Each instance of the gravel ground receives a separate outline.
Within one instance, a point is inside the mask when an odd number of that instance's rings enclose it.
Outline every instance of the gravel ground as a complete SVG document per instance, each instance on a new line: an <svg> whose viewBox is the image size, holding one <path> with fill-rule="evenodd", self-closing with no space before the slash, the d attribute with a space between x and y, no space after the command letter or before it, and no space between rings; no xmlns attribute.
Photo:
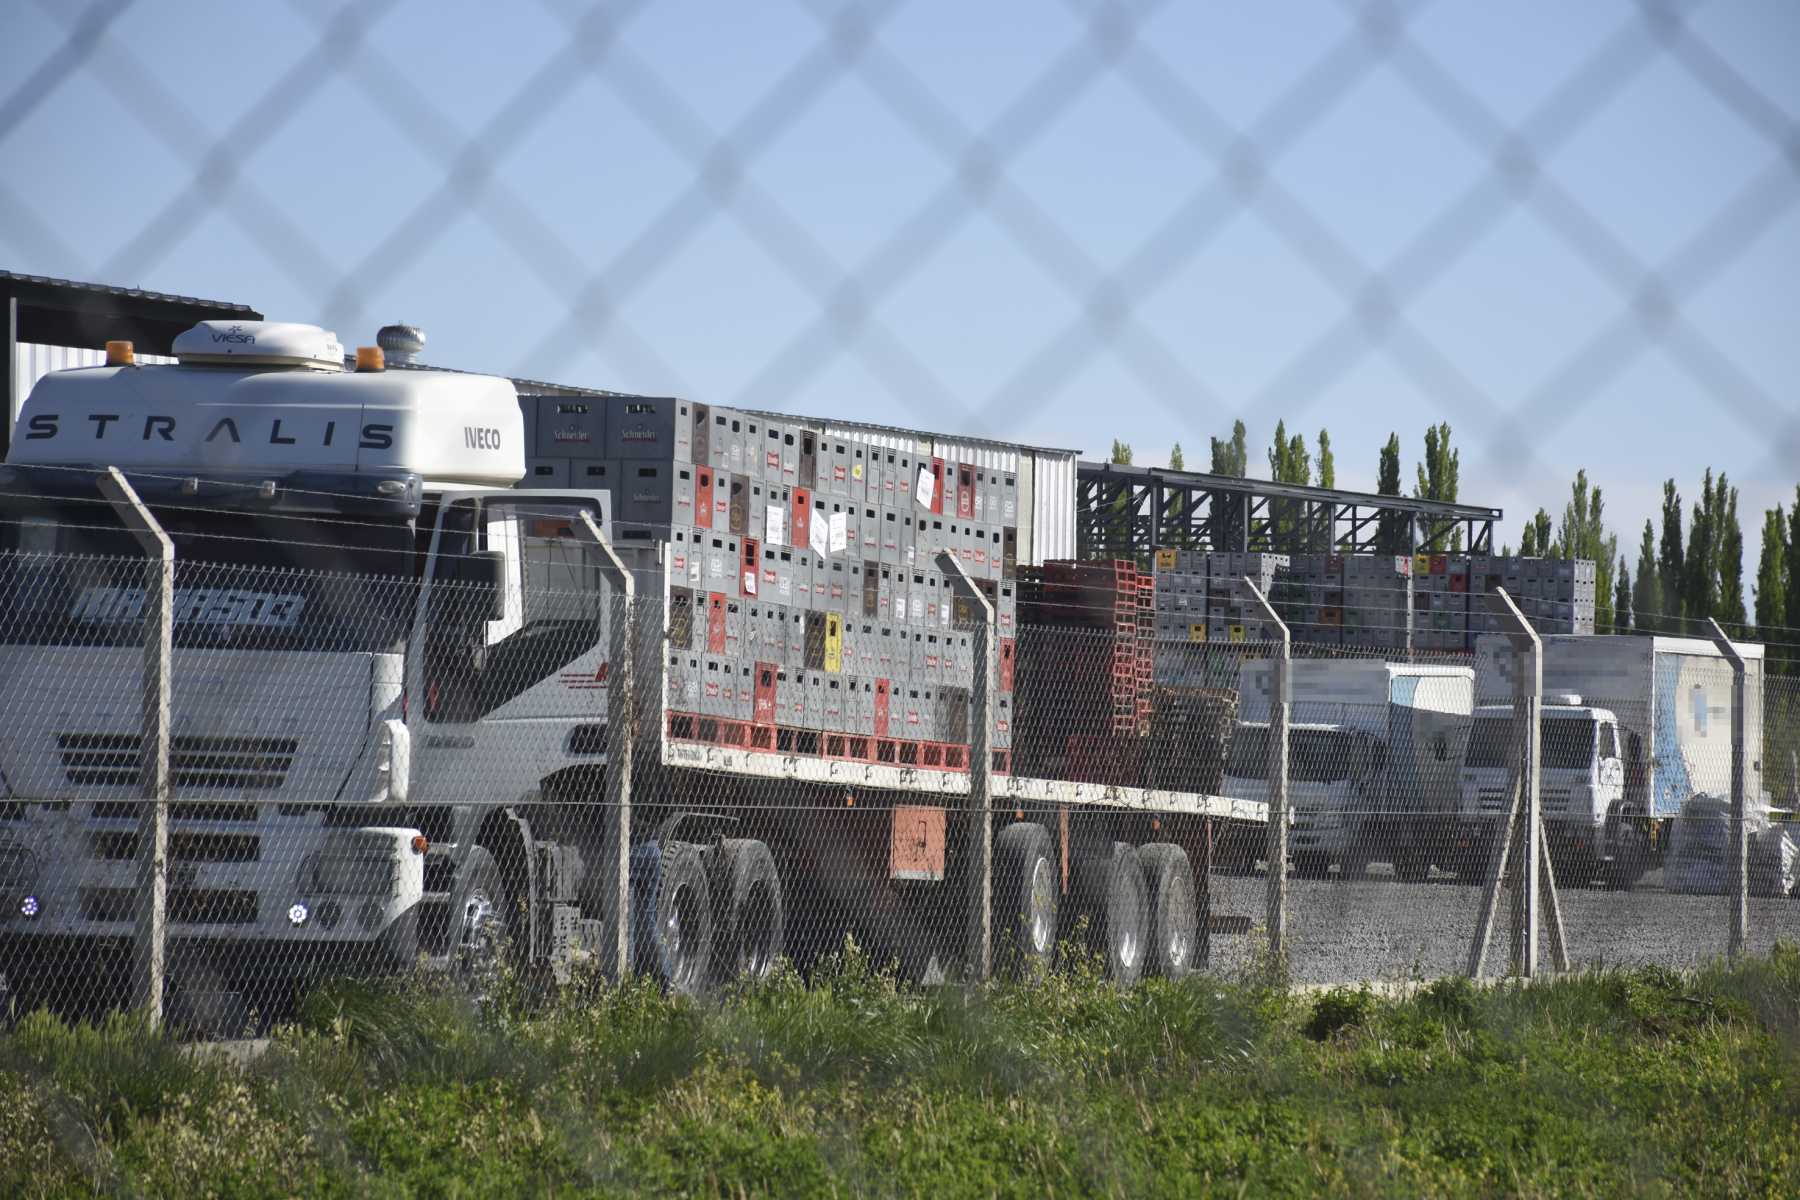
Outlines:
<svg viewBox="0 0 1800 1200"><path fill-rule="evenodd" d="M1401 884L1388 875L1350 882L1290 880L1288 926L1292 979L1301 985L1443 976L1463 972L1480 908L1481 890L1446 878L1420 884ZM1570 959L1578 967L1658 963L1679 967L1695 966L1726 954L1730 912L1725 898L1664 893L1659 870L1629 893L1587 888L1559 888ZM1245 968L1263 943L1266 880L1258 875L1214 877L1214 914L1249 915L1255 928L1250 936L1213 936L1213 968L1227 973ZM1800 941L1800 899L1750 899L1748 949L1765 953L1777 940ZM1509 956L1509 898L1504 892L1486 967L1490 974L1503 973ZM1539 944L1547 962L1547 943Z"/></svg>

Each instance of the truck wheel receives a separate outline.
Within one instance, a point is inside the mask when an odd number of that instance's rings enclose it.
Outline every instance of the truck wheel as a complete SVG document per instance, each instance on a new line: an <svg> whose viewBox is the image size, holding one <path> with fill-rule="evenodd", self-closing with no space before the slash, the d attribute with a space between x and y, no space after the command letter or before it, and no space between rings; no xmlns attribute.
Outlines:
<svg viewBox="0 0 1800 1200"><path fill-rule="evenodd" d="M1077 870L1078 890L1091 923L1089 935L1090 947L1103 954L1109 978L1122 987L1134 985L1142 976L1146 955L1148 909L1143 866L1135 849L1127 843L1115 842L1106 856L1082 860Z"/></svg>
<svg viewBox="0 0 1800 1200"><path fill-rule="evenodd" d="M499 979L508 952L507 903L498 866L491 852L479 846L472 846L458 869L450 913L452 925L451 968L454 977L477 1002L483 1001Z"/></svg>
<svg viewBox="0 0 1800 1200"><path fill-rule="evenodd" d="M712 857L713 869L709 883L719 907L717 911L714 963L719 983L738 978L757 981L769 978L784 953L785 907L780 879L771 850L764 842L750 839L722 839Z"/></svg>
<svg viewBox="0 0 1800 1200"><path fill-rule="evenodd" d="M670 992L682 995L700 995L709 980L714 936L711 894L700 846L673 840L662 847L652 908L648 915L651 969Z"/></svg>
<svg viewBox="0 0 1800 1200"><path fill-rule="evenodd" d="M1324 879L1329 875L1330 861L1328 855L1317 852L1302 852L1294 855L1290 872L1292 877L1302 879Z"/></svg>
<svg viewBox="0 0 1800 1200"><path fill-rule="evenodd" d="M995 841L994 907L996 947L1005 972L1023 977L1049 968L1053 957L1057 931L1057 913L1060 885L1049 832L1039 823L1015 822L1002 829Z"/></svg>
<svg viewBox="0 0 1800 1200"><path fill-rule="evenodd" d="M1403 883L1415 884L1427 882L1430 874L1430 862L1424 852L1414 848L1409 848L1396 851L1392 863L1397 880Z"/></svg>
<svg viewBox="0 0 1800 1200"><path fill-rule="evenodd" d="M1609 822L1608 839L1612 859L1606 864L1605 879L1606 885L1615 890L1629 890L1637 884L1648 869L1651 855L1648 831L1642 815L1632 810L1626 810L1615 814Z"/></svg>
<svg viewBox="0 0 1800 1200"><path fill-rule="evenodd" d="M1151 973L1174 979L1184 978L1193 970L1198 938L1198 905L1192 868L1187 853L1175 844L1157 843L1138 848L1138 854L1143 867L1147 891L1149 940L1146 966Z"/></svg>

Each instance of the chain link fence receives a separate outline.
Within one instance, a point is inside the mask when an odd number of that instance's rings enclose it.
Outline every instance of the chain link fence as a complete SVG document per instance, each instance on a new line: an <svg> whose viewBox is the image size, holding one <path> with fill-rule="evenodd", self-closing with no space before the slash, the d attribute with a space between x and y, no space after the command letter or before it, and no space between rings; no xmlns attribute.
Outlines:
<svg viewBox="0 0 1800 1200"><path fill-rule="evenodd" d="M581 507L492 499L405 545L382 546L367 526L367 571L322 570L307 561L326 540L220 535L219 507L158 506L174 546L164 626L160 560L126 552L128 507L73 492L23 506L0 561L0 652L11 680L0 747L0 964L12 1004L92 1013L164 991L171 1020L217 1033L256 1027L328 974L442 971L483 996L502 986L550 987L631 970L691 994L857 952L917 983L1094 964L1121 982L1199 971L1320 983L1652 962L1686 966L1800 935L1800 844L1793 812L1800 692L1742 644L1742 698L1731 654L1700 639L1555 637L1483 635L1472 655L1264 637L1278 618L1246 579L1241 594L1266 623L1255 639L1158 638L1154 578L1129 563L1057 563L976 585L950 562L873 601L807 611L685 589L653 559L619 562ZM1528 962L1524 930L1536 927L1548 959Z"/></svg>

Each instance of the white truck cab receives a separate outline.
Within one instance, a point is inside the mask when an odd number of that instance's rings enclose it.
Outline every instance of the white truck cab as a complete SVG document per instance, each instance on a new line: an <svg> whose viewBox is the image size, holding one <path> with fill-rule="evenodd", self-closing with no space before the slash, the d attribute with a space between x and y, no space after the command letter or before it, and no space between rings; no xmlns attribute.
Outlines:
<svg viewBox="0 0 1800 1200"><path fill-rule="evenodd" d="M96 485L109 466L120 469L175 544L169 900L171 984L258 969L300 977L333 965L443 958L500 916L492 863L532 853L532 834L519 814L559 772L569 778L604 766L608 591L584 513L605 529L610 516L605 493L511 490L524 473L524 421L512 383L496 377L424 370L347 369L336 337L316 327L268 322L204 322L175 340L176 365L138 365L124 348L105 366L50 373L29 394L0 483L0 801L0 970L12 988L65 971L98 971L129 948L139 896L140 707L146 559Z"/></svg>
<svg viewBox="0 0 1800 1200"><path fill-rule="evenodd" d="M1587 882L1607 853L1607 824L1625 802L1627 779L1625 749L1617 716L1609 709L1587 706L1577 693L1547 695L1540 711L1540 801L1560 879L1574 883ZM1511 705L1478 706L1461 777L1462 812L1465 818L1466 873L1475 877L1485 865L1486 830L1495 817L1504 818L1510 804L1514 736Z"/></svg>

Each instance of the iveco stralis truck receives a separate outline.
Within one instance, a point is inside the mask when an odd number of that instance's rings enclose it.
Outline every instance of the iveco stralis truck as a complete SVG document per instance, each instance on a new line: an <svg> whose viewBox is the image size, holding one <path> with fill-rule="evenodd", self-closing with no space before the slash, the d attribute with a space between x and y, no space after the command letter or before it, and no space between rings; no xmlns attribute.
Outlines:
<svg viewBox="0 0 1800 1200"><path fill-rule="evenodd" d="M1388 861L1403 881L1423 881L1453 831L1456 812L1456 782L1471 712L1474 679L1468 668L1395 664L1374 660L1298 660L1290 663L1289 756L1290 853L1296 875L1322 878L1335 863L1346 878L1362 874L1370 861ZM1227 795L1266 802L1270 743L1270 663L1251 660L1241 669L1239 722L1233 732L1224 787Z"/></svg>
<svg viewBox="0 0 1800 1200"><path fill-rule="evenodd" d="M587 522L611 540L606 492L519 489L530 433L512 384L499 378L424 369L386 370L372 353L350 371L335 337L311 325L205 322L175 340L176 364L140 365L123 346L107 365L46 375L26 400L0 484L0 967L16 1009L51 994L109 1001L103 978L125 979L140 901L145 553L98 483L116 467L174 542L167 938L174 995L278 998L319 973L434 965L473 972L507 963L560 973L595 947L609 903L602 887L611 745L613 562ZM629 943L637 968L682 991L840 948L844 934L923 977L965 937L973 817L954 799L971 778L900 761L848 762L780 740L764 758L663 736L669 621L659 613L673 557L666 524L624 555L640 598L635 664ZM1206 821L1241 813L1222 798L1161 793L1183 816L1151 812L1151 798L1083 784L995 776L1013 803L994 806L994 947L1015 963L1049 961L1063 902L1093 910L1117 978L1184 971L1199 937L1187 848L1209 846Z"/></svg>
<svg viewBox="0 0 1800 1200"><path fill-rule="evenodd" d="M1540 741L1540 799L1558 882L1581 886L1599 878L1613 887L1630 887L1657 864L1667 848L1669 822L1696 796L1730 797L1733 669L1709 641L1665 637L1568 635L1543 638L1543 700ZM1464 872L1474 878L1485 861L1494 829L1509 801L1514 652L1504 635L1478 638L1476 652L1479 708L1461 776ZM1762 796L1762 645L1738 644L1748 670L1745 730L1747 795L1754 801Z"/></svg>
<svg viewBox="0 0 1800 1200"><path fill-rule="evenodd" d="M508 380L435 371L348 370L336 337L311 325L205 322L177 338L174 365L139 365L121 344L107 365L48 374L28 396L0 482L0 969L15 1000L29 1004L63 981L86 996L127 961L138 903L140 702L146 558L96 486L108 466L120 469L175 543L168 936L171 988L236 995L260 978L290 983L329 968L480 961L504 942L526 942L536 958L570 956L598 929L586 881L599 856L594 811L542 801L587 797L604 760L609 589L584 513L606 528L603 494L514 490L524 467L521 407Z"/></svg>

